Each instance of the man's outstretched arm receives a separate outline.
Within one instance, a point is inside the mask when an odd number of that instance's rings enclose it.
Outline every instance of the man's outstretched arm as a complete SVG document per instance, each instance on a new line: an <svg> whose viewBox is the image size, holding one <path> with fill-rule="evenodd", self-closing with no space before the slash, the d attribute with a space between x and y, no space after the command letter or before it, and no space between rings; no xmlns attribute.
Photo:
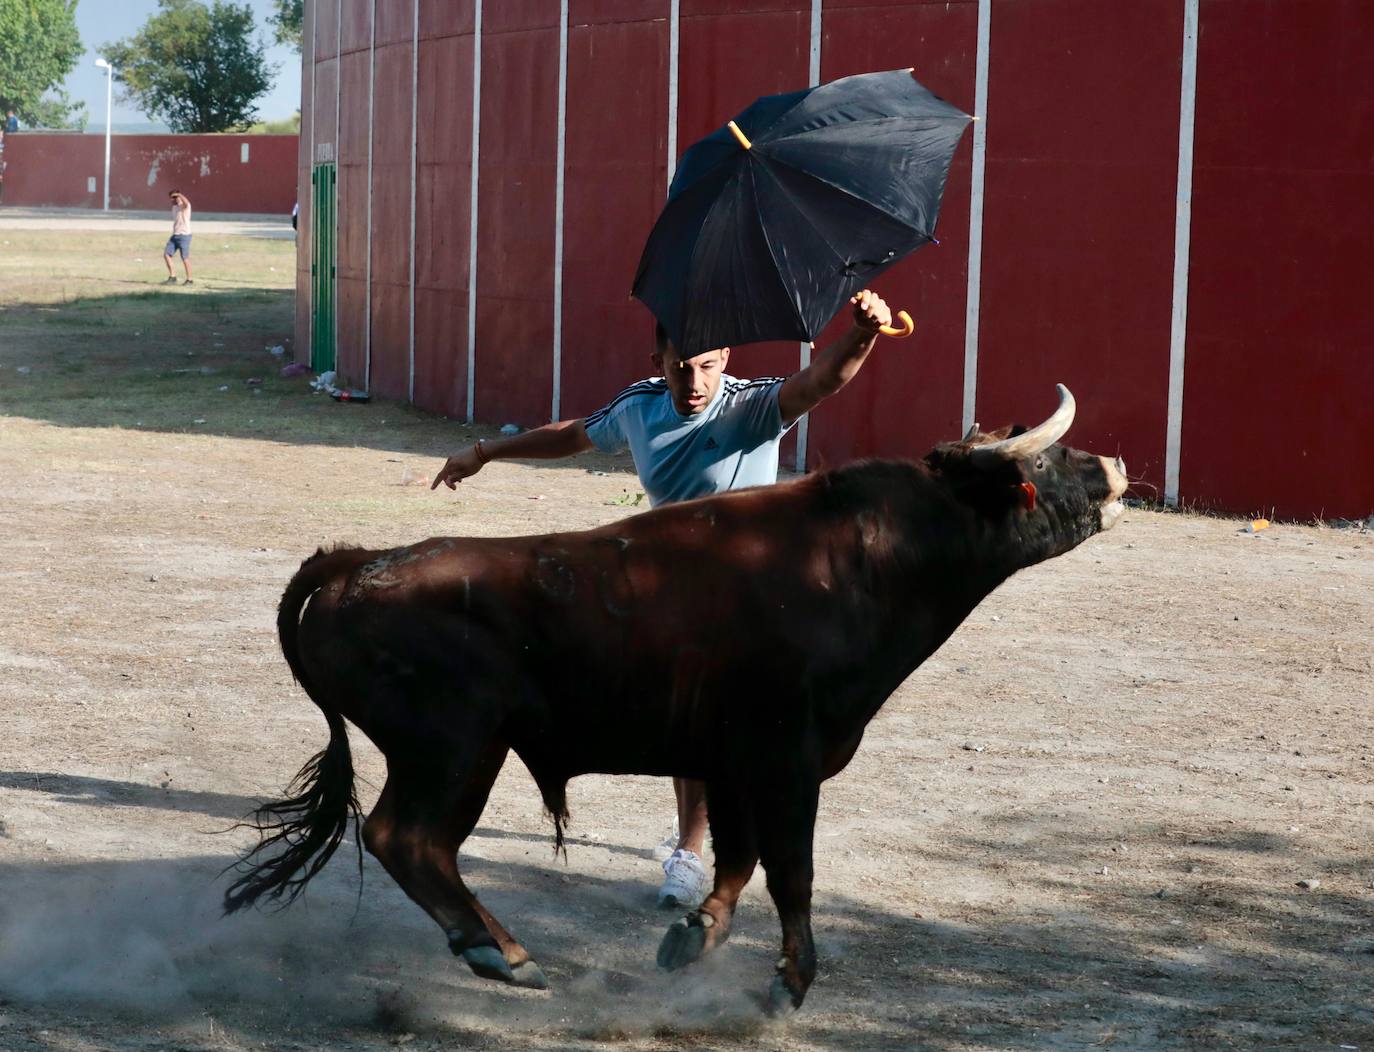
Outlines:
<svg viewBox="0 0 1374 1052"><path fill-rule="evenodd" d="M860 369L875 344L880 327L891 324L891 312L885 302L873 292L865 289L850 299L854 307L854 326L815 358L810 365L788 378L779 392L779 406L784 423L789 425L847 384Z"/></svg>
<svg viewBox="0 0 1374 1052"><path fill-rule="evenodd" d="M585 430L583 418L550 423L515 436L488 440L480 439L470 447L450 457L433 481L431 490L443 483L453 490L457 483L477 473L488 461L500 459L557 459L592 450L595 446Z"/></svg>

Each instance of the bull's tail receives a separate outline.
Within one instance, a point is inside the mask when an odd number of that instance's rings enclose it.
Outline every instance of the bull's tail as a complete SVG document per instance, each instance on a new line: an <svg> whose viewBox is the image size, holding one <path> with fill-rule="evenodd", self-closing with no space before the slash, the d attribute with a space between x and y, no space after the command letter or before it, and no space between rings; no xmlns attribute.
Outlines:
<svg viewBox="0 0 1374 1052"><path fill-rule="evenodd" d="M317 590L341 572L346 572L374 553L355 550L319 551L305 562L289 584L279 606L277 624L282 651L294 676L325 716L330 734L328 745L305 764L288 787L286 799L265 803L248 816L245 823L258 829L260 842L241 857L237 867L241 873L225 892L224 909L228 914L256 903L263 895L290 905L334 854L346 833L350 818L356 823L360 816L345 720L311 684L301 660L298 644L300 615L306 603ZM362 845L358 837L358 864L361 878Z"/></svg>

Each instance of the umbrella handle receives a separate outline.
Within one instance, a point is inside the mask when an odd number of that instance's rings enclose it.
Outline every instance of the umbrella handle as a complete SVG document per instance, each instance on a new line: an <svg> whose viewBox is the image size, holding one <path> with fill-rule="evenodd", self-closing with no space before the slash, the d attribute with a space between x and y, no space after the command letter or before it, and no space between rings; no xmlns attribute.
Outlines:
<svg viewBox="0 0 1374 1052"><path fill-rule="evenodd" d="M905 338L911 335L914 330L914 324L910 315L904 310L899 310L895 318L903 324L901 328L888 325L882 326L878 331L883 335L891 337Z"/></svg>

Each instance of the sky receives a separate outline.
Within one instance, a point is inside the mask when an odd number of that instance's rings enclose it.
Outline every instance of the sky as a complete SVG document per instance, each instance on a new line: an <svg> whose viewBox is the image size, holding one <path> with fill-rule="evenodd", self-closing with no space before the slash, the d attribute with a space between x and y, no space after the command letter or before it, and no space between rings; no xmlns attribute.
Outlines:
<svg viewBox="0 0 1374 1052"><path fill-rule="evenodd" d="M100 45L133 35L158 8L157 0L79 0L76 11L77 24L86 52L76 68L66 77L65 86L72 98L86 103L89 117L87 131L104 133L106 101L106 73L94 65ZM279 67L272 88L258 102L259 119L274 120L290 117L300 105L300 57L291 48L271 43L271 33L267 18L273 7L271 0L247 0L253 11L263 43L271 44L267 50L268 63ZM140 111L119 101L119 86L115 83L112 124L117 131L122 124L146 124L150 119Z"/></svg>

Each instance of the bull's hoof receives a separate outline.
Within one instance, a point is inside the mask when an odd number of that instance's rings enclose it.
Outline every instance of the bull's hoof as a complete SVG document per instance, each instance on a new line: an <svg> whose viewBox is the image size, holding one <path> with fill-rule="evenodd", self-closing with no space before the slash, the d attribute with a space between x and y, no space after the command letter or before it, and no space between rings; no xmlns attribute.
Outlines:
<svg viewBox="0 0 1374 1052"><path fill-rule="evenodd" d="M697 960L705 948L706 930L696 914L679 919L667 929L657 953L657 965L662 969L670 971L679 969Z"/></svg>
<svg viewBox="0 0 1374 1052"><path fill-rule="evenodd" d="M479 945L464 949L461 954L473 973L482 978L515 983L515 975L499 949L494 946Z"/></svg>
<svg viewBox="0 0 1374 1052"><path fill-rule="evenodd" d="M549 988L549 983L542 970L533 960L528 959L511 969L514 984L521 987L538 990L545 990Z"/></svg>
<svg viewBox="0 0 1374 1052"><path fill-rule="evenodd" d="M769 1015L777 1019L786 1018L794 1014L801 1006L804 995L795 994L787 985L784 976L779 974L774 976L769 992L767 1010Z"/></svg>

